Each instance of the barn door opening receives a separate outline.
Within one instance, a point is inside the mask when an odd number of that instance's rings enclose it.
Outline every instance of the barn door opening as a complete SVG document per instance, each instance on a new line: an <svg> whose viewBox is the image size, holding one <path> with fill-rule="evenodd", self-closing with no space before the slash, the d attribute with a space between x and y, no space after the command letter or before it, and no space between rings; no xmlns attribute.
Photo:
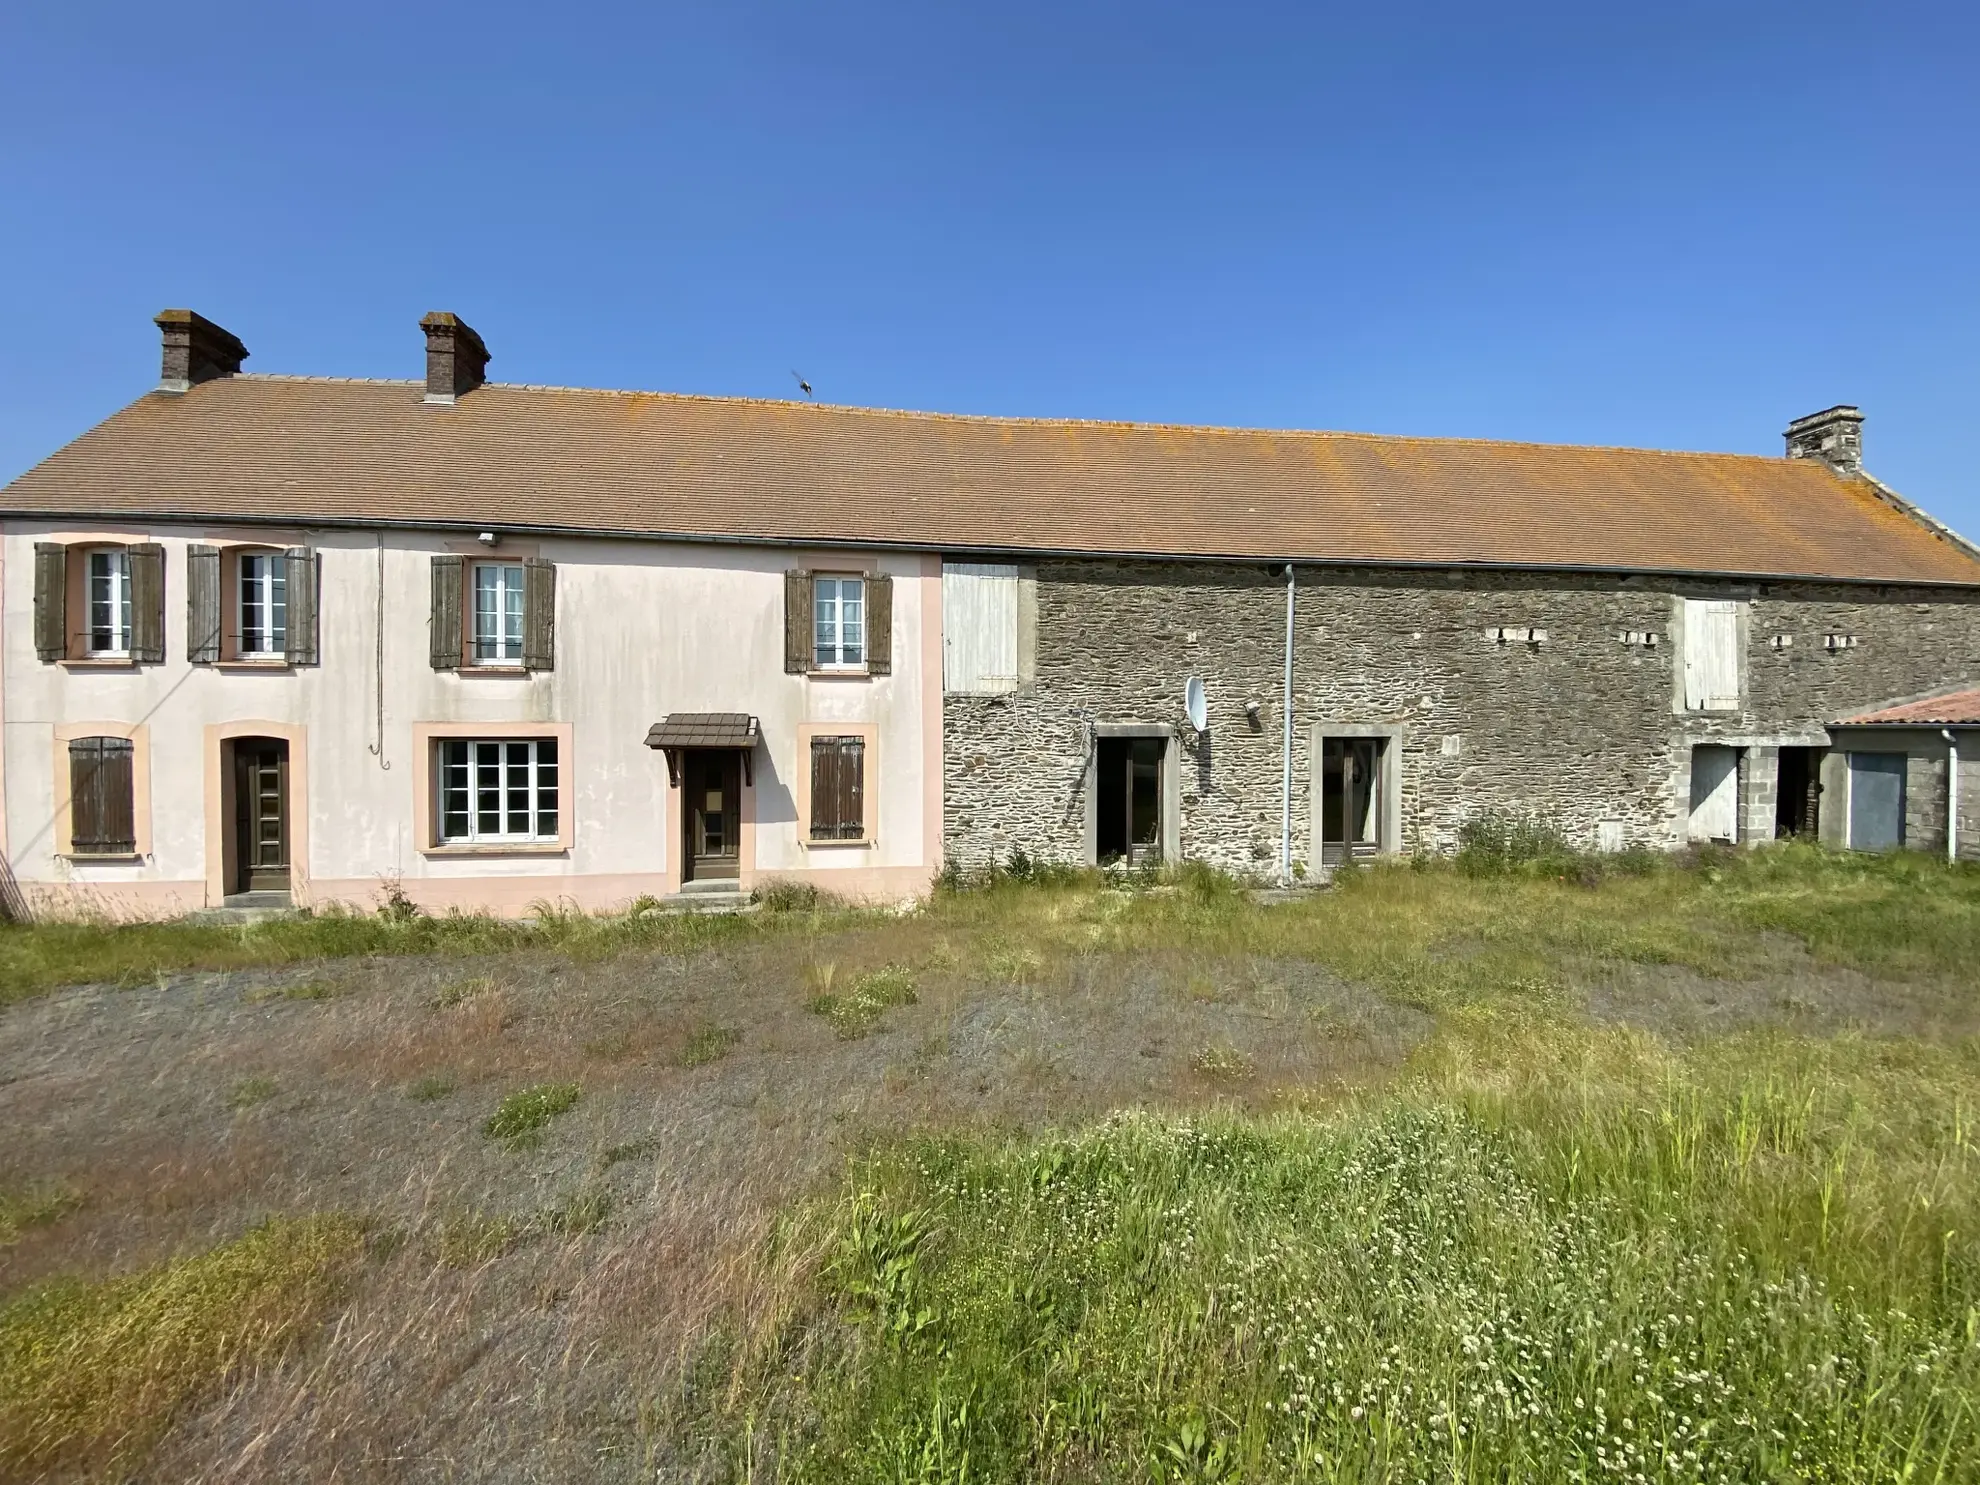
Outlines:
<svg viewBox="0 0 1980 1485"><path fill-rule="evenodd" d="M1825 750L1815 747L1784 747L1779 750L1777 781L1775 835L1779 838L1798 837L1812 841L1819 836L1820 816L1820 761Z"/></svg>
<svg viewBox="0 0 1980 1485"><path fill-rule="evenodd" d="M1100 864L1121 861L1134 868L1162 861L1163 817L1162 769L1168 740L1160 737L1104 737L1098 740L1096 761L1095 828L1096 857Z"/></svg>
<svg viewBox="0 0 1980 1485"><path fill-rule="evenodd" d="M1321 866L1328 867L1379 855L1382 814L1382 768L1386 738L1324 738L1321 753Z"/></svg>

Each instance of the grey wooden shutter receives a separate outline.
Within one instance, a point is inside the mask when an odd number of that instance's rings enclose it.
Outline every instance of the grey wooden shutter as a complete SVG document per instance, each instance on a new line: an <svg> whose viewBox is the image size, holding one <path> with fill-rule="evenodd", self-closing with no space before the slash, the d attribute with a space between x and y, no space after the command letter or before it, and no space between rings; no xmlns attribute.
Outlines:
<svg viewBox="0 0 1980 1485"><path fill-rule="evenodd" d="M45 662L60 661L68 657L67 575L68 551L62 543L37 542L35 546L33 627L38 658Z"/></svg>
<svg viewBox="0 0 1980 1485"><path fill-rule="evenodd" d="M195 544L187 548L187 658L193 664L214 664L220 657L220 609L221 563L219 550L213 546Z"/></svg>
<svg viewBox="0 0 1980 1485"><path fill-rule="evenodd" d="M463 558L458 555L437 555L431 558L432 589L431 598L430 654L432 668L439 670L459 669L465 644L462 626Z"/></svg>
<svg viewBox="0 0 1980 1485"><path fill-rule="evenodd" d="M814 585L812 575L806 571L790 570L785 575L785 672L796 674L806 673L812 669L814 651L813 614Z"/></svg>
<svg viewBox="0 0 1980 1485"><path fill-rule="evenodd" d="M319 640L320 556L314 549L304 546L288 548L285 554L286 628L285 633L285 659L292 665L316 665L319 660Z"/></svg>
<svg viewBox="0 0 1980 1485"><path fill-rule="evenodd" d="M524 626L522 660L524 668L533 671L554 670L555 606L555 564L546 559L532 557L524 561Z"/></svg>
<svg viewBox="0 0 1980 1485"><path fill-rule="evenodd" d="M890 674L892 666L892 581L890 576L869 576L864 583L867 662L868 673L878 675Z"/></svg>
<svg viewBox="0 0 1980 1485"><path fill-rule="evenodd" d="M131 659L138 663L162 663L165 653L165 584L163 547L154 543L140 543L127 548L132 611Z"/></svg>
<svg viewBox="0 0 1980 1485"><path fill-rule="evenodd" d="M125 738L89 737L70 742L71 851L77 854L128 854L135 851L133 768L133 744Z"/></svg>

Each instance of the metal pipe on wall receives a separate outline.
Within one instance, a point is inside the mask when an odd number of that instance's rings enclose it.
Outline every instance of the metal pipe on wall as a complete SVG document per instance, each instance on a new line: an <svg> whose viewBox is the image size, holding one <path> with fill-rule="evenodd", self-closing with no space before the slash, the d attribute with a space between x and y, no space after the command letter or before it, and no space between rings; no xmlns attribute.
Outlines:
<svg viewBox="0 0 1980 1485"><path fill-rule="evenodd" d="M1290 886L1292 879L1291 849L1293 722L1293 661L1296 579L1294 566L1288 562L1284 570L1286 581L1286 621L1283 694L1282 830L1280 876L1282 886Z"/></svg>
<svg viewBox="0 0 1980 1485"><path fill-rule="evenodd" d="M1950 728L1942 729L1942 735L1948 746L1947 858L1950 863L1958 860L1959 756L1956 736Z"/></svg>

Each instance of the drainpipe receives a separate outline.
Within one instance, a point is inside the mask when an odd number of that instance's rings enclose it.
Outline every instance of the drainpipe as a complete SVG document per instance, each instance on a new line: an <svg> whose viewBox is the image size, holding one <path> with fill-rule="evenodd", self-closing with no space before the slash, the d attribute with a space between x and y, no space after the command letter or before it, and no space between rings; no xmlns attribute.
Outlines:
<svg viewBox="0 0 1980 1485"><path fill-rule="evenodd" d="M1958 832L1959 756L1956 735L1947 727L1940 732L1948 747L1948 800L1947 823L1947 856L1950 863L1958 860Z"/></svg>
<svg viewBox="0 0 1980 1485"><path fill-rule="evenodd" d="M1282 814L1281 885L1288 888L1292 881L1292 850L1291 846L1293 743L1293 659L1296 579L1294 566L1288 562L1284 570L1286 581L1286 621L1283 696Z"/></svg>

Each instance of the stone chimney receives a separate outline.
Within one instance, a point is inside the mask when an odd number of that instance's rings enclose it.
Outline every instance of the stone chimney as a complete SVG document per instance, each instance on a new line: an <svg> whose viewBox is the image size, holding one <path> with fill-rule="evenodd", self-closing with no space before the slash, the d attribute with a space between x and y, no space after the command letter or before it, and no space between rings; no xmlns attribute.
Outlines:
<svg viewBox="0 0 1980 1485"><path fill-rule="evenodd" d="M1786 454L1789 459L1819 459L1840 474L1853 477L1861 474L1861 430L1865 418L1855 406L1840 405L1792 421L1785 432Z"/></svg>
<svg viewBox="0 0 1980 1485"><path fill-rule="evenodd" d="M455 314L436 310L424 316L420 322L426 336L426 366L425 403L452 405L462 396L483 384L489 353L481 337Z"/></svg>
<svg viewBox="0 0 1980 1485"><path fill-rule="evenodd" d="M154 318L162 334L162 363L159 390L170 393L183 393L200 383L237 374L249 353L241 341L225 329L188 309L165 309Z"/></svg>

